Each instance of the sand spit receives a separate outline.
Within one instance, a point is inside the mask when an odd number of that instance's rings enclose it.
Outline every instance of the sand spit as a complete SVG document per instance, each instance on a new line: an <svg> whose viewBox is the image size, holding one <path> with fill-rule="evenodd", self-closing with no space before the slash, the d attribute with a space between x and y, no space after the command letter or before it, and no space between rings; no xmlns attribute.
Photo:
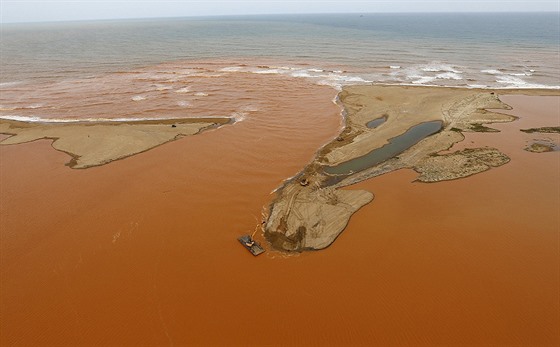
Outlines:
<svg viewBox="0 0 560 347"><path fill-rule="evenodd" d="M87 122L58 123L38 122L28 122L0 119L0 133L12 135L0 142L0 145L18 144L43 139L53 139L53 148L71 155L73 159L66 165L76 169L82 169L102 165L137 154L182 137L196 134L207 129L220 126L232 121L228 118L185 118L181 119L171 119L135 121Z"/></svg>
<svg viewBox="0 0 560 347"><path fill-rule="evenodd" d="M276 199L272 204L269 218L266 224L265 235L274 248L290 251L317 250L328 247L345 228L352 214L373 199L373 194L362 190L344 190L340 188L389 172L409 167L419 173L417 180L423 182L435 182L466 177L506 164L510 159L496 148L471 148L451 153L443 153L465 138L461 132L498 132L482 124L514 121L516 117L489 110L494 109L510 110L509 106L500 101L495 91L452 88L394 86L348 86L338 95L346 113L346 126L339 136L320 150L315 158L301 173L278 190ZM366 169L337 176L327 174L324 169L361 157L387 144L393 139L419 124L432 121L441 121L443 125L440 131L423 139L398 155ZM503 94L549 95L552 91L528 90L507 91ZM375 128L367 128L369 121L385 117L386 122Z"/></svg>

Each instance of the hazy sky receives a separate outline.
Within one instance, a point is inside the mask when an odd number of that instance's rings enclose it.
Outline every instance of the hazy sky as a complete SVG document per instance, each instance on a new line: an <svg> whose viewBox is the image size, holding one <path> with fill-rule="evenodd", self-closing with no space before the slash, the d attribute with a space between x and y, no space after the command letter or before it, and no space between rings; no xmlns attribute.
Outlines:
<svg viewBox="0 0 560 347"><path fill-rule="evenodd" d="M220 15L298 13L356 13L379 12L465 12L528 11L560 11L560 0L530 0L526 1L504 0L434 0L430 1L410 0L370 0L354 1L284 0L280 1L262 0L243 1L233 0L197 0L163 0L159 1L125 0L114 1L108 0L70 0L62 1L40 0L0 0L0 19L1 23L22 22L57 21L126 18L173 17Z"/></svg>

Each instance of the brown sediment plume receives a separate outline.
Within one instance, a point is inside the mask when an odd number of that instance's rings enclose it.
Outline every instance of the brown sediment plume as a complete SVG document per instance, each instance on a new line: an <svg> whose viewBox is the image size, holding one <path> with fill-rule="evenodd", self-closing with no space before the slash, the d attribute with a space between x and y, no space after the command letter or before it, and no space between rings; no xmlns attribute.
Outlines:
<svg viewBox="0 0 560 347"><path fill-rule="evenodd" d="M72 159L67 165L72 168L79 169L102 165L137 154L182 137L196 134L204 130L217 127L233 121L229 118L184 118L182 119L164 119L158 120L87 122L81 121L60 123L54 122L28 122L12 120L0 119L0 133L12 135L6 139L0 141L0 145L8 145L25 143L41 139L52 139L53 148L71 155Z"/></svg>
<svg viewBox="0 0 560 347"><path fill-rule="evenodd" d="M321 252L291 254L269 251L255 259L239 245L235 238L253 230L263 206L269 204L271 191L311 160L318 146L336 137L340 126L339 111L330 101L334 94L329 88L291 81L244 76L232 80L230 94L238 98L257 84L252 96L267 100L260 110L237 125L172 142L131 158L84 170L70 170L62 165L69 157L51 148L50 141L40 140L15 146L0 146L0 243L1 345L260 345L386 346L403 345L532 345L555 346L560 343L558 245L560 189L558 153L532 154L521 149L535 135L519 132L519 128L556 125L559 97L499 97L514 108L506 113L521 117L517 122L497 124L498 133L468 133L453 149L496 147L511 158L510 163L481 175L429 185L413 182L419 174L405 169L360 182L350 189L376 192L376 201L359 209L334 245Z"/></svg>
<svg viewBox="0 0 560 347"><path fill-rule="evenodd" d="M436 182L467 177L506 164L510 159L496 148L471 148L451 153L442 153L464 139L462 132L499 132L481 124L508 122L515 120L515 116L489 110L494 109L508 110L512 108L500 101L495 91L451 88L386 86L348 86L338 95L346 112L346 127L336 139L321 149L312 163L307 166L298 177L303 177L312 185L300 187L295 179L288 182L278 191L278 196L271 206L270 217L266 225L265 235L275 248L290 251L297 251L327 248L345 228L351 215L373 199L373 194L358 190L341 190L340 188L399 169L410 168L420 173L417 180L423 182ZM359 171L334 176L325 172L325 168L335 166L363 156L383 146L417 124L437 120L443 122L443 128L437 133L423 139L398 155ZM374 129L367 128L368 122L384 117L386 122ZM535 94L540 91L517 91L517 93ZM344 220L332 224L333 215ZM345 213L334 214L335 210ZM345 198L339 198L343 193Z"/></svg>

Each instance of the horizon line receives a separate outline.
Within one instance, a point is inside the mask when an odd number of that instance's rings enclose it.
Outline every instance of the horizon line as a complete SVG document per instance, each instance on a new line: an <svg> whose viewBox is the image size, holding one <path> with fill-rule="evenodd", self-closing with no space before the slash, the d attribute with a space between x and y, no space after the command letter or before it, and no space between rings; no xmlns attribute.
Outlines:
<svg viewBox="0 0 560 347"><path fill-rule="evenodd" d="M124 21L151 20L155 20L170 19L174 20L181 19L201 19L208 18L239 17L279 16L294 16L317 15L380 15L403 14L431 15L436 14L544 14L555 13L560 14L560 10L548 11L506 11L418 11L372 12L341 12L293 13L273 13L251 14L229 14L207 15L175 16L147 17L126 17L104 18L57 20L31 21L21 21L5 22L0 19L0 25L23 24L41 24L64 23L91 22Z"/></svg>

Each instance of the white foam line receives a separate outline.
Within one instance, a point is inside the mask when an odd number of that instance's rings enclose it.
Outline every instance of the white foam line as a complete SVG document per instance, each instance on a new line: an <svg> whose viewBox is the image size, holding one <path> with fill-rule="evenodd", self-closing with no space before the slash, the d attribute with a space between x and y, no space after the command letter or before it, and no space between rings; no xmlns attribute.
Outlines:
<svg viewBox="0 0 560 347"><path fill-rule="evenodd" d="M419 86L443 88L455 88L459 89L463 88L472 89L470 88L481 89L499 90L516 89L547 89L560 90L560 86L533 85L521 86L523 87L517 86L509 86L505 87L501 86L486 86L482 87L482 85L476 85L458 86L446 85L424 84L402 83L375 83L375 82L371 85L384 86Z"/></svg>
<svg viewBox="0 0 560 347"><path fill-rule="evenodd" d="M190 86L186 86L186 87L181 88L177 90L175 90L175 93L186 93L190 92Z"/></svg>
<svg viewBox="0 0 560 347"><path fill-rule="evenodd" d="M90 118L74 119L52 118L46 118L35 116L2 115L1 114L0 119L8 120L31 123L103 123L126 122L139 122L143 121L170 120L196 119L201 118L216 118L231 119L231 117L221 116L208 116L186 117L180 117L158 118L154 117L136 118Z"/></svg>
<svg viewBox="0 0 560 347"><path fill-rule="evenodd" d="M493 69L487 69L485 70L480 70L480 72L489 74L494 75L504 74L501 71Z"/></svg>
<svg viewBox="0 0 560 347"><path fill-rule="evenodd" d="M4 82L0 83L0 88L5 88L21 84L22 83L24 83L20 81L14 81L10 82Z"/></svg>
<svg viewBox="0 0 560 347"><path fill-rule="evenodd" d="M233 112L232 114L233 120L234 118L235 123L241 122L245 120L247 118L248 114L247 112Z"/></svg>

